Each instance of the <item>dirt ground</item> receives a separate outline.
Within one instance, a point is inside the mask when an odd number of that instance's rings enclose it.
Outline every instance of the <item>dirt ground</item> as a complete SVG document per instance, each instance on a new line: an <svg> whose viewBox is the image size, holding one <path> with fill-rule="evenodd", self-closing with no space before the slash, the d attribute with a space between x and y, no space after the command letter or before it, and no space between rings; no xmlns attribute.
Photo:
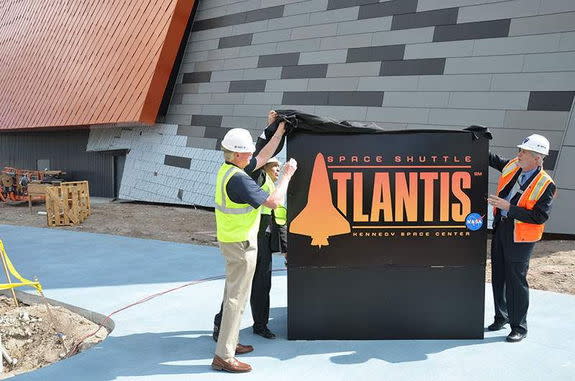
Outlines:
<svg viewBox="0 0 575 381"><path fill-rule="evenodd" d="M16 307L13 300L0 295L0 332L1 342L11 358L16 360L16 364L10 365L5 359L3 373L0 373L0 379L6 378L51 364L70 355L82 339L96 331L98 326L94 323L73 312L58 306L49 306L42 304L29 306L23 305ZM106 329L101 328L96 334L90 337L78 348L81 350L86 347L102 341L107 335Z"/></svg>
<svg viewBox="0 0 575 381"><path fill-rule="evenodd" d="M92 203L92 214L85 222L78 226L57 228L68 230L121 235L133 237L215 246L215 220L213 212L206 210L189 207L170 206L139 203L108 203ZM575 294L575 240L546 240L537 243L530 265L528 279L531 288L557 292ZM42 203L33 207L33 215L29 212L27 204L7 205L0 202L0 224L46 227L46 217L36 213L45 209ZM486 281L490 280L490 264L488 258Z"/></svg>
<svg viewBox="0 0 575 381"><path fill-rule="evenodd" d="M213 212L192 207L171 206L129 202L109 202L101 203L91 202L92 215L80 225L65 227L58 227L58 229L117 235L158 240L206 245L216 245L215 232L215 218ZM39 203L32 206L32 215L30 212L27 203L7 204L0 202L0 224L41 227L47 227L46 216L37 214L45 210L44 204Z"/></svg>

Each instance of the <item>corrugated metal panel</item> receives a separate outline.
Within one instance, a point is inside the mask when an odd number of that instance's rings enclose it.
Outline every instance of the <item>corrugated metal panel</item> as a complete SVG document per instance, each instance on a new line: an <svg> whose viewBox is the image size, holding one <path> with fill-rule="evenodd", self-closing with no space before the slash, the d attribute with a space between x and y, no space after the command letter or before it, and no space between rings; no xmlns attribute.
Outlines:
<svg viewBox="0 0 575 381"><path fill-rule="evenodd" d="M154 123L193 5L195 0L132 0L82 1L56 0L11 0L0 3L0 120L0 129L16 129L58 126L71 126L131 122Z"/></svg>
<svg viewBox="0 0 575 381"><path fill-rule="evenodd" d="M114 156L109 154L94 152L86 152L86 147L89 135L89 130L84 129L80 130L58 131L36 131L0 133L0 167L9 166L25 169L37 169L37 160L44 159L50 160L50 169L66 171L68 180L88 180L90 184L90 192L92 196L107 197L114 197Z"/></svg>

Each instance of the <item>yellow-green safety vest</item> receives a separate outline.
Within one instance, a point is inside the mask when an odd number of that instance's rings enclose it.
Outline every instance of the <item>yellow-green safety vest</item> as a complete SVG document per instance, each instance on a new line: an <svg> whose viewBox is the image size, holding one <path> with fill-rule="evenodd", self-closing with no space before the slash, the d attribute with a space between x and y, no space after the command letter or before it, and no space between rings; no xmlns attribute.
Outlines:
<svg viewBox="0 0 575 381"><path fill-rule="evenodd" d="M238 173L249 177L242 169L230 164L224 163L220 168L217 175L215 194L215 210L217 230L217 237L218 241L226 243L233 242L241 242L256 238L260 220L260 211L261 207L254 208L248 204L239 204L232 201L227 194L226 187L228 182L234 174Z"/></svg>
<svg viewBox="0 0 575 381"><path fill-rule="evenodd" d="M287 221L287 210L284 206L280 205L275 209L273 211L274 217L276 224L281 225L285 225ZM266 180L262 188L262 189L270 194L275 190L275 185L270 176L266 175ZM272 209L262 205L261 215L272 215Z"/></svg>
<svg viewBox="0 0 575 381"><path fill-rule="evenodd" d="M274 210L275 221L277 225L284 226L287 222L287 210L285 206L280 205L275 209Z"/></svg>

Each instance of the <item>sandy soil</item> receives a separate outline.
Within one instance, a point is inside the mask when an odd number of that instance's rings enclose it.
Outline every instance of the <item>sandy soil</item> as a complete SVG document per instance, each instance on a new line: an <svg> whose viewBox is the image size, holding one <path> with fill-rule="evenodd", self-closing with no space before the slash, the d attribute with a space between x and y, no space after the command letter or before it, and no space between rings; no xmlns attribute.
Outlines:
<svg viewBox="0 0 575 381"><path fill-rule="evenodd" d="M67 357L73 352L80 340L96 331L98 326L94 323L73 312L61 307L42 304L29 306L23 305L16 307L12 299L0 295L0 335L2 344L10 356L17 361L14 365L10 365L4 360L4 372L0 374L0 379L43 367ZM94 335L88 338L83 345L77 348L81 350L86 347L102 341L107 335L106 329L102 328Z"/></svg>
<svg viewBox="0 0 575 381"><path fill-rule="evenodd" d="M70 227L60 227L59 229L121 235L135 237L205 245L215 245L215 220L213 212L206 210L189 207L170 206L139 203L104 203L92 205L93 214L81 225ZM575 240L548 240L537 243L531 262L528 278L531 288L566 293L575 294ZM27 204L8 205L0 203L0 224L5 224L46 227L45 217L36 213L45 209L42 203L33 207L34 214L30 214ZM490 280L490 264L488 259L486 281Z"/></svg>

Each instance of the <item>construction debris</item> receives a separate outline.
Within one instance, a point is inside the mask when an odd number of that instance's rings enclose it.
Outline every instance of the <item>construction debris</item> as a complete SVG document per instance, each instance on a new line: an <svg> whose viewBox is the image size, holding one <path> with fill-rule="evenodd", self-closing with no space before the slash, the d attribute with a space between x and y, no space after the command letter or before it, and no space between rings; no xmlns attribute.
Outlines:
<svg viewBox="0 0 575 381"><path fill-rule="evenodd" d="M9 202L31 201L28 196L28 187L32 184L57 184L63 182L63 176L67 173L60 171L44 171L20 169L9 167L5 167L0 173L0 201ZM37 194L36 200L43 200L44 198L41 194Z"/></svg>
<svg viewBox="0 0 575 381"><path fill-rule="evenodd" d="M75 347L77 342L97 329L98 325L63 307L40 304L28 306L20 303L20 307L15 307L12 299L0 295L0 340L3 347L2 354L4 358L4 373L0 373L0 379L33 370L53 363L69 356L71 348ZM87 348L103 340L107 334L106 329L100 329L96 335L90 337L80 348Z"/></svg>

